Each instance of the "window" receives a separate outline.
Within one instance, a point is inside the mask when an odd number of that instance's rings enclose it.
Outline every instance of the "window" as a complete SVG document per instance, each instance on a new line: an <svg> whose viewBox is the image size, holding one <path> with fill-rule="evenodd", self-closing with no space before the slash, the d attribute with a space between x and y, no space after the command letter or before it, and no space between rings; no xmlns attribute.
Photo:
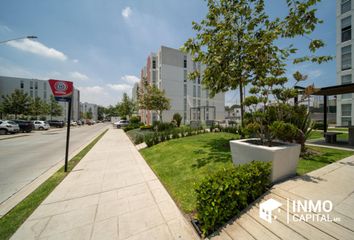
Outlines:
<svg viewBox="0 0 354 240"><path fill-rule="evenodd" d="M342 104L342 116L350 117L351 115L351 109L352 105L350 104Z"/></svg>
<svg viewBox="0 0 354 240"><path fill-rule="evenodd" d="M199 85L200 83L200 76L198 76L197 81Z"/></svg>
<svg viewBox="0 0 354 240"><path fill-rule="evenodd" d="M351 10L351 0L341 0L341 14L345 13Z"/></svg>
<svg viewBox="0 0 354 240"><path fill-rule="evenodd" d="M341 78L341 84L347 84L352 83L352 75L350 74L346 75L343 75ZM342 94L341 97L343 99L348 99L352 97L352 94L350 93L346 94Z"/></svg>
<svg viewBox="0 0 354 240"><path fill-rule="evenodd" d="M201 95L201 88L202 87L198 86L198 96L200 99Z"/></svg>
<svg viewBox="0 0 354 240"><path fill-rule="evenodd" d="M184 112L184 122L187 118L187 112Z"/></svg>
<svg viewBox="0 0 354 240"><path fill-rule="evenodd" d="M152 68L155 69L156 69L156 60L153 60L152 63Z"/></svg>
<svg viewBox="0 0 354 240"><path fill-rule="evenodd" d="M33 90L30 90L30 97L34 98L33 97ZM32 86L32 88L33 88L33 87Z"/></svg>
<svg viewBox="0 0 354 240"><path fill-rule="evenodd" d="M193 99L193 107L196 107L196 99Z"/></svg>
<svg viewBox="0 0 354 240"><path fill-rule="evenodd" d="M184 96L187 96L187 84L184 84Z"/></svg>
<svg viewBox="0 0 354 240"><path fill-rule="evenodd" d="M38 92L39 91L35 90L35 98L39 97L38 96Z"/></svg>
<svg viewBox="0 0 354 240"><path fill-rule="evenodd" d="M184 70L184 82L188 81L187 80L187 70Z"/></svg>
<svg viewBox="0 0 354 240"><path fill-rule="evenodd" d="M38 82L35 82L35 89L38 89Z"/></svg>
<svg viewBox="0 0 354 240"><path fill-rule="evenodd" d="M159 68L159 78L161 81L161 65Z"/></svg>
<svg viewBox="0 0 354 240"><path fill-rule="evenodd" d="M207 99L206 104L207 107L209 106L209 101ZM207 108L207 110L208 111L209 108Z"/></svg>
<svg viewBox="0 0 354 240"><path fill-rule="evenodd" d="M152 80L155 84L156 80L156 76L157 78L156 73L156 72L154 69L152 72Z"/></svg>
<svg viewBox="0 0 354 240"><path fill-rule="evenodd" d="M344 42L350 40L351 40L351 16L349 16L341 20L341 32L342 42Z"/></svg>
<svg viewBox="0 0 354 240"><path fill-rule="evenodd" d="M33 83L34 82L30 81L30 89L33 89Z"/></svg>
<svg viewBox="0 0 354 240"><path fill-rule="evenodd" d="M351 60L351 45L343 47L342 47L341 51L342 59L341 58L342 62L341 67L342 70L346 70L351 68L352 61Z"/></svg>
<svg viewBox="0 0 354 240"><path fill-rule="evenodd" d="M184 66L183 64L184 68L187 68L187 58L188 57L184 56Z"/></svg>
<svg viewBox="0 0 354 240"><path fill-rule="evenodd" d="M201 100L198 100L198 107L202 106L201 105Z"/></svg>
<svg viewBox="0 0 354 240"><path fill-rule="evenodd" d="M196 87L197 86L193 85L193 97L196 97Z"/></svg>
<svg viewBox="0 0 354 240"><path fill-rule="evenodd" d="M24 83L25 82L21 81L20 86L21 89L25 88L24 87Z"/></svg>
<svg viewBox="0 0 354 240"><path fill-rule="evenodd" d="M47 93L48 92L44 91L43 96L44 100L48 99L47 98Z"/></svg>

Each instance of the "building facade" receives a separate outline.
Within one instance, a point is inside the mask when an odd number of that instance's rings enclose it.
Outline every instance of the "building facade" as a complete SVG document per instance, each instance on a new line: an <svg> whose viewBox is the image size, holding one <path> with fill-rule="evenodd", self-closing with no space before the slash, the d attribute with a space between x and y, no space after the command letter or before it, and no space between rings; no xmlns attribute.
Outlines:
<svg viewBox="0 0 354 240"><path fill-rule="evenodd" d="M32 79L11 77L4 76L0 76L0 96L11 95L16 89L22 90L23 91L33 98L39 97L40 98L48 103L49 103L51 95L53 96L50 86L47 80ZM74 89L72 103L72 120L78 121L80 115L80 93L78 89ZM66 121L67 119L68 107L68 103L64 102L59 102L63 109L63 116L53 117L53 119L62 120ZM0 97L0 103L3 99ZM46 117L49 119L49 116Z"/></svg>
<svg viewBox="0 0 354 240"><path fill-rule="evenodd" d="M353 48L352 27L354 18L354 14L353 5L351 0L337 0L336 15L336 61L336 79L337 85L353 83L353 65L352 61L353 57ZM353 98L353 94L348 94L337 95L337 106L336 125L342 126L347 125L352 125L354 116L353 117L354 109Z"/></svg>
<svg viewBox="0 0 354 240"><path fill-rule="evenodd" d="M201 77L192 81L187 78L188 73L198 70L202 75L205 68L202 64L193 62L191 56L182 52L179 50L163 46L162 45L157 54L152 53L148 56L146 65L141 71L141 79L139 88L143 88L143 80L145 79L149 84L154 85L160 89L165 91L166 97L170 99L171 106L170 110L164 111L162 117L164 121L171 121L174 114L179 113L182 117L184 123L190 123L190 121L204 121L213 120L220 121L224 120L224 115L225 97L224 93L217 94L212 99L209 95L209 91L202 86ZM159 120L158 114L150 111L140 110L139 112L143 122L150 124L154 121Z"/></svg>
<svg viewBox="0 0 354 240"><path fill-rule="evenodd" d="M97 121L98 119L98 105L90 103L84 102L85 103L80 103L80 105L81 119L85 118L84 116L89 113L92 114L92 120Z"/></svg>

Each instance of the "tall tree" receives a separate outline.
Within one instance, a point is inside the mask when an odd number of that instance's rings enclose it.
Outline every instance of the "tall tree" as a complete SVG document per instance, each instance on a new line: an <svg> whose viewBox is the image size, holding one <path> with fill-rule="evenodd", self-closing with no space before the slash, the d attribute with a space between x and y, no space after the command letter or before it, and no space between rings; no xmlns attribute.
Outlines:
<svg viewBox="0 0 354 240"><path fill-rule="evenodd" d="M105 114L106 108L102 106L98 106L97 110L98 120L104 120L105 116Z"/></svg>
<svg viewBox="0 0 354 240"><path fill-rule="evenodd" d="M54 96L51 95L50 97L49 110L49 114L51 118L51 121L53 116L55 117L56 116L61 116L63 113L63 109L61 105L55 100Z"/></svg>
<svg viewBox="0 0 354 240"><path fill-rule="evenodd" d="M182 49L192 55L194 61L207 65L203 75L202 83L210 90L211 97L218 93L239 88L240 92L241 114L242 121L244 116L243 91L244 86L256 78L261 78L265 71L274 60L279 60L279 64L283 64L288 58L290 54L295 54L298 50L291 45L282 49L273 44L276 40L288 38L288 39L311 34L314 30L316 25L322 22L316 16L315 4L321 0L306 0L302 1L286 0L289 10L288 14L283 18L270 19L265 10L264 0L240 0L236 1L228 0L208 0L207 3L209 10L205 18L199 23L193 22L193 28L197 33L196 37L188 39ZM308 61L320 63L332 59L328 56L304 56L306 57L296 58L293 63ZM309 49L313 53L319 48L324 46L323 41L316 39L314 40L310 39ZM194 79L201 75L197 70L189 75L189 79ZM268 57L271 54L276 54L277 59Z"/></svg>
<svg viewBox="0 0 354 240"><path fill-rule="evenodd" d="M38 116L41 115L46 115L48 112L47 106L46 102L41 99L42 98L36 97L33 99L32 97L31 102L29 108L29 114L36 117L37 120L38 118Z"/></svg>
<svg viewBox="0 0 354 240"><path fill-rule="evenodd" d="M132 99L131 100L127 94L128 93L124 93L121 102L117 104L117 110L120 117L126 117L128 116L130 118L134 112L135 106L135 105Z"/></svg>
<svg viewBox="0 0 354 240"><path fill-rule="evenodd" d="M145 82L144 87L141 91L140 91L138 100L139 108L147 110L154 111L158 114L161 122L163 121L162 116L163 111L171 109L170 108L170 99L168 99L165 95L165 91L163 90L158 89L155 85L152 85L152 86Z"/></svg>
<svg viewBox="0 0 354 240"><path fill-rule="evenodd" d="M14 114L17 119L17 115L21 114L25 115L29 113L29 110L31 99L28 94L20 90L16 89L12 94L4 96L2 96L3 100L3 112L6 114Z"/></svg>

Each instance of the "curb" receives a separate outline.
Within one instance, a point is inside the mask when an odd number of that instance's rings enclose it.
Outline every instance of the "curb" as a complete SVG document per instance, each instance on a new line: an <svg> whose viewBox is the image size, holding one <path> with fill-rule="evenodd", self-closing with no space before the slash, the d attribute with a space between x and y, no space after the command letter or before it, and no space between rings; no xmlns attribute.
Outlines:
<svg viewBox="0 0 354 240"><path fill-rule="evenodd" d="M31 182L25 186L20 190L11 196L6 200L2 203L0 205L0 218L7 214L7 213L24 199L50 177L63 166L64 166L64 161L60 160L46 171L44 172L36 178ZM108 125L101 130L98 134L94 136L90 139L89 140L87 144L85 144L77 149L69 155L69 161L77 154L82 150L96 138L101 134L107 129L109 129Z"/></svg>

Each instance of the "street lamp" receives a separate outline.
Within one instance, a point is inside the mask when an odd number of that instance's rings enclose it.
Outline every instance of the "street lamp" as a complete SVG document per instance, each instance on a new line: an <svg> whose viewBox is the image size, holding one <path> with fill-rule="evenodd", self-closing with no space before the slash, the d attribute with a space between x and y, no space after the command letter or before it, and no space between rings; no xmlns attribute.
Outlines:
<svg viewBox="0 0 354 240"><path fill-rule="evenodd" d="M0 44L5 43L11 41L13 41L23 39L35 39L39 37L35 36L24 36L26 37L21 37L7 40L3 41L0 41Z"/></svg>

